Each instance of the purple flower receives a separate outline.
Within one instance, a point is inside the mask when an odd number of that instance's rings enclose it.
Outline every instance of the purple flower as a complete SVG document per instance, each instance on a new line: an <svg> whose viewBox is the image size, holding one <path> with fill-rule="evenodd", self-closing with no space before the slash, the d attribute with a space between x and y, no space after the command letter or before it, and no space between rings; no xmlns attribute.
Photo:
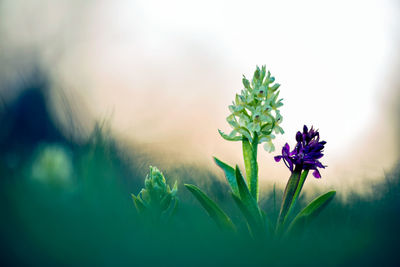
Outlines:
<svg viewBox="0 0 400 267"><path fill-rule="evenodd" d="M319 134L318 130L314 130L312 126L310 130L304 125L303 132L302 134L299 130L296 135L296 139L297 143L295 148L290 152L290 147L287 142L282 149L282 155L276 156L274 158L276 162L280 162L281 158L292 173L294 169L303 170L314 170L313 174L315 178L322 178L317 168L325 168L326 166L322 165L319 160L323 155L322 151L326 142L324 141L319 141Z"/></svg>

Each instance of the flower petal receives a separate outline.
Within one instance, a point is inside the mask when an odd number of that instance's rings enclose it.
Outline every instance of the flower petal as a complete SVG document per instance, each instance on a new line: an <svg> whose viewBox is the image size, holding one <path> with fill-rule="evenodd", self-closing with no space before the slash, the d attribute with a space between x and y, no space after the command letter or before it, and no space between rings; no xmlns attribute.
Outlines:
<svg viewBox="0 0 400 267"><path fill-rule="evenodd" d="M318 170L316 168L313 173L313 176L316 178L321 178L321 176Z"/></svg>

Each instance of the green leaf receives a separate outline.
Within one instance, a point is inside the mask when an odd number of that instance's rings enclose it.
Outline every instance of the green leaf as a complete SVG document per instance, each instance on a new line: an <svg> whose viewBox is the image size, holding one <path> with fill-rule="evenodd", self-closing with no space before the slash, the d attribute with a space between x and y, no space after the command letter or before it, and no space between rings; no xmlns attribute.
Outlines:
<svg viewBox="0 0 400 267"><path fill-rule="evenodd" d="M222 138L223 138L228 141L240 141L242 140L242 136L236 136L232 137L226 134L220 130L218 130L218 131Z"/></svg>
<svg viewBox="0 0 400 267"><path fill-rule="evenodd" d="M177 210L179 201L178 198L173 198L169 205L168 209L163 212L162 215L167 221L168 222L170 222L175 214Z"/></svg>
<svg viewBox="0 0 400 267"><path fill-rule="evenodd" d="M137 213L143 213L146 209L145 205L143 203L139 197L137 197L133 194L131 194L133 201L137 211L139 212Z"/></svg>
<svg viewBox="0 0 400 267"><path fill-rule="evenodd" d="M171 207L170 218L176 214L174 213L176 213L179 201L176 197L174 200L174 203L169 207Z"/></svg>
<svg viewBox="0 0 400 267"><path fill-rule="evenodd" d="M240 171L238 166L236 165L235 171L236 179L238 185L239 191L239 197L233 197L237 205L244 215L251 229L252 234L258 234L265 235L265 222L256 200L252 196Z"/></svg>
<svg viewBox="0 0 400 267"><path fill-rule="evenodd" d="M177 194L178 186L177 188L178 184L177 186L177 181L175 181L174 185L171 191L171 195L174 196Z"/></svg>
<svg viewBox="0 0 400 267"><path fill-rule="evenodd" d="M255 200L258 201L258 196L259 192L258 187L258 170L257 157L257 153L256 148L257 150L258 140L257 135L255 135L254 142L255 146L254 146L250 143L248 139L244 138L242 142L242 145L244 161L245 165L247 182L249 186L250 191Z"/></svg>
<svg viewBox="0 0 400 267"><path fill-rule="evenodd" d="M207 212L211 218L215 221L219 228L223 230L226 229L230 230L235 231L235 227L232 222L231 220L221 208L195 185L188 184L184 184L187 189L194 195L203 207Z"/></svg>
<svg viewBox="0 0 400 267"><path fill-rule="evenodd" d="M226 178L234 194L239 195L239 191L238 186L236 181L235 170L234 168L230 166L218 159L219 158L214 157L214 160L217 165L224 171L225 175Z"/></svg>
<svg viewBox="0 0 400 267"><path fill-rule="evenodd" d="M161 200L160 203L160 210L163 211L167 210L170 205L172 200L172 195L170 194L165 195Z"/></svg>
<svg viewBox="0 0 400 267"><path fill-rule="evenodd" d="M295 230L300 230L298 229L302 228L312 220L331 202L334 197L336 193L336 191L331 191L322 195L315 199L305 208L297 215L290 225L288 229L287 233L289 233Z"/></svg>
<svg viewBox="0 0 400 267"><path fill-rule="evenodd" d="M257 221L246 206L244 204L238 196L232 193L231 192L232 197L234 200L236 204L244 216L247 222L248 229L250 234L253 238L257 238L259 236L258 233L261 229Z"/></svg>

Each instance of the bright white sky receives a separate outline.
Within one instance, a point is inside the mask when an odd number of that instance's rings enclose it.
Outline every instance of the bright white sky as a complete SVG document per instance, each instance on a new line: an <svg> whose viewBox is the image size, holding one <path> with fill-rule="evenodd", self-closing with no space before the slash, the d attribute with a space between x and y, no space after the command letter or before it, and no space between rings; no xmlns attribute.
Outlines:
<svg viewBox="0 0 400 267"><path fill-rule="evenodd" d="M225 118L228 114L227 107L241 87L241 74L251 77L256 65L266 64L281 85L281 92L285 105L282 109L286 134L277 140L277 148L286 142L293 144L295 132L305 124L319 127L322 138L328 141L325 162L330 167L321 173L329 185L336 185L335 180L346 181L351 177L369 178L380 175L394 163L397 155L394 132L385 116L384 104L390 90L394 60L398 59L399 23L397 1L210 1L154 1L150 0L136 1L123 0L86 2L38 0L18 3L10 0L3 3L3 14L7 15L1 28L11 46L37 46L60 84L84 98L97 118L112 115L112 124L120 135L190 162L201 161L211 165L211 155L217 155L229 159L231 163L240 161L240 145L221 140L217 134L217 127L229 132ZM273 180L288 172L283 167L273 168L272 155L261 154L266 166L261 172L269 173ZM386 142L371 142L372 139Z"/></svg>

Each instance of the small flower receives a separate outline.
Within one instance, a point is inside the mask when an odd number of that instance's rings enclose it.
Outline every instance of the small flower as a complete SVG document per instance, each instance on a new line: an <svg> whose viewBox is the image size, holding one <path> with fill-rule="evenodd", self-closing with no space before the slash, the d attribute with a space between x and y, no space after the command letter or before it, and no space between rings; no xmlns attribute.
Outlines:
<svg viewBox="0 0 400 267"><path fill-rule="evenodd" d="M282 121L282 117L279 112L278 108L282 106L282 99L278 99L279 93L278 89L280 85L277 83L273 84L275 80L271 75L269 71L267 73L265 65L261 69L257 67L251 82L244 77L242 80L244 87L240 94L236 94L235 100L229 107L231 114L227 117L227 121L233 129L229 135L219 131L223 138L230 141L238 141L245 138L252 142L257 136L259 144L266 142L264 148L271 153L274 149L272 140L275 136L271 133L280 134L284 134L283 130L279 125Z"/></svg>
<svg viewBox="0 0 400 267"><path fill-rule="evenodd" d="M315 130L311 127L310 131L304 124L303 132L302 134L299 130L296 135L296 139L297 143L295 148L290 152L290 147L287 142L282 149L282 155L275 156L275 161L278 162L282 159L287 167L288 167L292 173L294 171L294 167L299 168L302 170L314 170L313 174L315 178L322 178L317 168L326 168L319 160L323 155L323 150L326 143L325 141L319 141L320 138L318 130Z"/></svg>

